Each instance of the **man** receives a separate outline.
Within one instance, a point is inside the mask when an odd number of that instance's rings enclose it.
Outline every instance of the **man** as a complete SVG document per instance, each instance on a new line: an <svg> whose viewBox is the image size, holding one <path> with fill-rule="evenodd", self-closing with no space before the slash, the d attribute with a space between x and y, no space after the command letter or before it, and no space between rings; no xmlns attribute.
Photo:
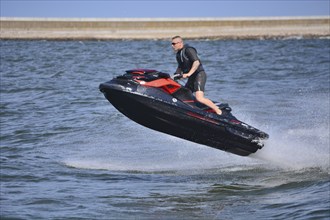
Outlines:
<svg viewBox="0 0 330 220"><path fill-rule="evenodd" d="M197 55L196 49L187 45L184 45L183 40L180 36L176 36L172 38L172 47L176 54L176 58L178 63L178 67L175 74L179 74L183 73L182 78L188 78L188 82L184 85L194 93L195 91L196 100L201 103L208 106L216 112L216 114L221 115L222 111L210 100L204 97L205 86L206 80L206 74L202 65Z"/></svg>

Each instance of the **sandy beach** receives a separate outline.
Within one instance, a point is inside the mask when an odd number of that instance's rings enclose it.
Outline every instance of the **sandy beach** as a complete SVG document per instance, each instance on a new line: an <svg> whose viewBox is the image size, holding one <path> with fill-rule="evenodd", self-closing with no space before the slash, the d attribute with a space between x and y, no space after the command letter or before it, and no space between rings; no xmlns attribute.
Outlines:
<svg viewBox="0 0 330 220"><path fill-rule="evenodd" d="M185 38L196 39L204 38L215 39L261 39L292 38L290 37L301 38L330 37L330 17L324 16L320 17L268 17L246 18L175 18L171 19L167 18L145 18L135 19L131 18L113 19L85 19L73 18L69 19L61 18L12 18L0 17L0 39L28 39L32 40L36 39L69 40L100 40L143 39L168 39L175 35L180 35Z"/></svg>

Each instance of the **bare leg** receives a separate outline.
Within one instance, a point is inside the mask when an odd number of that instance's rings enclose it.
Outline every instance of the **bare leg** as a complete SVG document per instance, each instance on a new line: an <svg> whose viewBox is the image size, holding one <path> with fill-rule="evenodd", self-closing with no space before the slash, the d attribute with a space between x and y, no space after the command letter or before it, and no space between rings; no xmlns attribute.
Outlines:
<svg viewBox="0 0 330 220"><path fill-rule="evenodd" d="M210 100L204 97L204 92L202 91L196 91L196 97L197 101L205 105L206 105L211 108L219 115L223 114L222 113L222 111Z"/></svg>

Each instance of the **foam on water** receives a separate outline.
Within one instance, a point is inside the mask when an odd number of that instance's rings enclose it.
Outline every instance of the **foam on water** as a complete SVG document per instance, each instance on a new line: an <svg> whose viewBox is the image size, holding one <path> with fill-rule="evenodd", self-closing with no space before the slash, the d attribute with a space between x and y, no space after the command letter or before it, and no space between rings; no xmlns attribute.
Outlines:
<svg viewBox="0 0 330 220"><path fill-rule="evenodd" d="M300 169L314 167L318 167L330 171L330 152L329 137L330 133L329 124L329 94L309 94L302 99L298 99L295 106L291 110L294 116L288 118L277 125L273 125L273 128L270 133L270 139L266 142L266 146L253 157L255 157L282 167L294 169Z"/></svg>
<svg viewBox="0 0 330 220"><path fill-rule="evenodd" d="M323 136L312 136L309 130L305 130L303 133L301 130L289 130L284 133L270 133L271 137L266 143L265 147L261 150L256 153L253 157L273 164L285 168L300 169L314 167L318 167L326 169L329 169L330 162L329 153L329 139L325 140ZM303 135L304 132L307 135Z"/></svg>

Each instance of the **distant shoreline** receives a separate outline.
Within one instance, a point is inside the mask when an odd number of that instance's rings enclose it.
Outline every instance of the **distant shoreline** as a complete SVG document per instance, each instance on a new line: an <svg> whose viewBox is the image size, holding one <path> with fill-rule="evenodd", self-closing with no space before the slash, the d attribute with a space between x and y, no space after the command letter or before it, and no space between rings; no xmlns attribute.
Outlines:
<svg viewBox="0 0 330 220"><path fill-rule="evenodd" d="M190 39L266 39L289 38L330 38L330 16L318 16L316 17L278 17L234 18L124 18L120 19L114 18L103 19L95 18L16 18L0 17L0 39L23 40L106 40L169 39L175 35L180 35L185 38Z"/></svg>

